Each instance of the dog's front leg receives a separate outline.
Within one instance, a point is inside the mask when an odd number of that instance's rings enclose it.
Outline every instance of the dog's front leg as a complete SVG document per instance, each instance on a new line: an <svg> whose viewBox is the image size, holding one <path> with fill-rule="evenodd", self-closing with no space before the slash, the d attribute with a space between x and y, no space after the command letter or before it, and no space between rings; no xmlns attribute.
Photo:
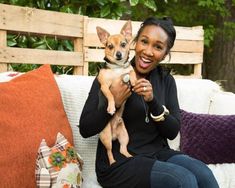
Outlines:
<svg viewBox="0 0 235 188"><path fill-rule="evenodd" d="M116 110L115 106L115 102L114 97L109 88L109 86L108 86L104 84L105 85L101 85L101 90L106 98L107 98L108 102L107 112L112 115L114 114Z"/></svg>

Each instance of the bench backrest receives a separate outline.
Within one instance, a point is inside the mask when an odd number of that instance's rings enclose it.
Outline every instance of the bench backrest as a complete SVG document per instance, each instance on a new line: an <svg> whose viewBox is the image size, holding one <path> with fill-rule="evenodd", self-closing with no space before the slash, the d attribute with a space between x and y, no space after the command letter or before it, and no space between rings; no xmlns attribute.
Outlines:
<svg viewBox="0 0 235 188"><path fill-rule="evenodd" d="M12 63L39 64L67 65L71 66L75 66L74 74L88 75L88 62L103 62L104 51L103 47L98 38L96 32L96 26L102 27L109 31L112 34L119 33L125 21L123 20L117 20L94 18L75 14L71 14L52 11L41 10L33 8L23 7L10 5L0 4L0 71L7 71L7 64ZM190 27L182 27L176 26L177 37L171 53L171 61L167 58L161 63L172 64L187 64L194 65L194 70L193 77L201 77L201 66L203 62L203 39L204 32L202 26ZM74 45L74 51L61 51L21 48L11 47L7 46L7 33L13 33L37 36L43 36L56 37L59 39L70 39ZM141 23L141 22L132 21L133 35L134 37L137 32ZM134 52L132 47L131 56L133 56Z"/></svg>

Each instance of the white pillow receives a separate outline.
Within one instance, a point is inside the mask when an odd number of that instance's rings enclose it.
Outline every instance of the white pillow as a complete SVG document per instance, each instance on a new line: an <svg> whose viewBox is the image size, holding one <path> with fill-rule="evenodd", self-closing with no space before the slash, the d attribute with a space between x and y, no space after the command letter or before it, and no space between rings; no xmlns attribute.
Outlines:
<svg viewBox="0 0 235 188"><path fill-rule="evenodd" d="M84 163L83 168L83 188L89 186L92 181L92 187L100 187L97 181L95 171L96 150L98 139L98 135L88 138L84 138L80 135L78 126L83 107L88 96L90 89L95 77L91 76L69 75L60 75L55 77L56 80L62 95L62 98L65 110L72 129L75 147L83 159Z"/></svg>
<svg viewBox="0 0 235 188"><path fill-rule="evenodd" d="M235 113L235 94L230 92L221 92L223 91L219 92L214 93L214 94L211 99L211 103L209 111L210 114L225 115L234 115Z"/></svg>
<svg viewBox="0 0 235 188"><path fill-rule="evenodd" d="M220 90L220 86L216 83L210 80L204 79L180 78L176 78L176 80L178 95L179 105L181 109L191 112L198 113L207 113L209 112L210 100L213 93Z"/></svg>

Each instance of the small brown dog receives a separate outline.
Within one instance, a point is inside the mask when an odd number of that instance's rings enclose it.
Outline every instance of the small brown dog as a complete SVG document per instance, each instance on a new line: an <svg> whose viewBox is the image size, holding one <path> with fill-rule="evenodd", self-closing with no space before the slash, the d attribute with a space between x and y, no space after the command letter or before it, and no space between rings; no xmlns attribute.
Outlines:
<svg viewBox="0 0 235 188"><path fill-rule="evenodd" d="M129 137L123 120L122 115L124 108L125 103L116 111L114 98L110 90L110 87L114 79L121 77L123 77L123 81L126 83L130 80L130 84L134 84L136 80L135 72L132 67L128 61L130 44L132 37L132 30L131 21L127 21L122 28L120 34L111 35L105 30L100 27L96 27L98 36L101 42L105 47L105 52L106 68L100 70L98 76L98 80L101 85L101 90L105 97L107 98L108 102L107 112L114 116L112 118L100 134L100 139L106 148L110 164L115 162L112 152L112 140L118 139L120 144L120 152L127 157L133 156L127 151L127 145L129 141Z"/></svg>

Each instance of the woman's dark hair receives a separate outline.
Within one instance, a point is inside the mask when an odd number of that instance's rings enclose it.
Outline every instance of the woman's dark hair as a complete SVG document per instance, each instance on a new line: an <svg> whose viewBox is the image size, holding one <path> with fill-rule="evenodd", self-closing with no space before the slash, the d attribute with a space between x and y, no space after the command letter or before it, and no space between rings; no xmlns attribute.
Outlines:
<svg viewBox="0 0 235 188"><path fill-rule="evenodd" d="M146 19L145 19L143 23L141 25L134 40L136 42L138 39L143 30L146 26L153 25L161 27L167 34L168 36L167 49L167 53L169 53L170 49L173 47L176 36L176 32L171 19L167 17L164 17L160 19L154 17L150 17Z"/></svg>

